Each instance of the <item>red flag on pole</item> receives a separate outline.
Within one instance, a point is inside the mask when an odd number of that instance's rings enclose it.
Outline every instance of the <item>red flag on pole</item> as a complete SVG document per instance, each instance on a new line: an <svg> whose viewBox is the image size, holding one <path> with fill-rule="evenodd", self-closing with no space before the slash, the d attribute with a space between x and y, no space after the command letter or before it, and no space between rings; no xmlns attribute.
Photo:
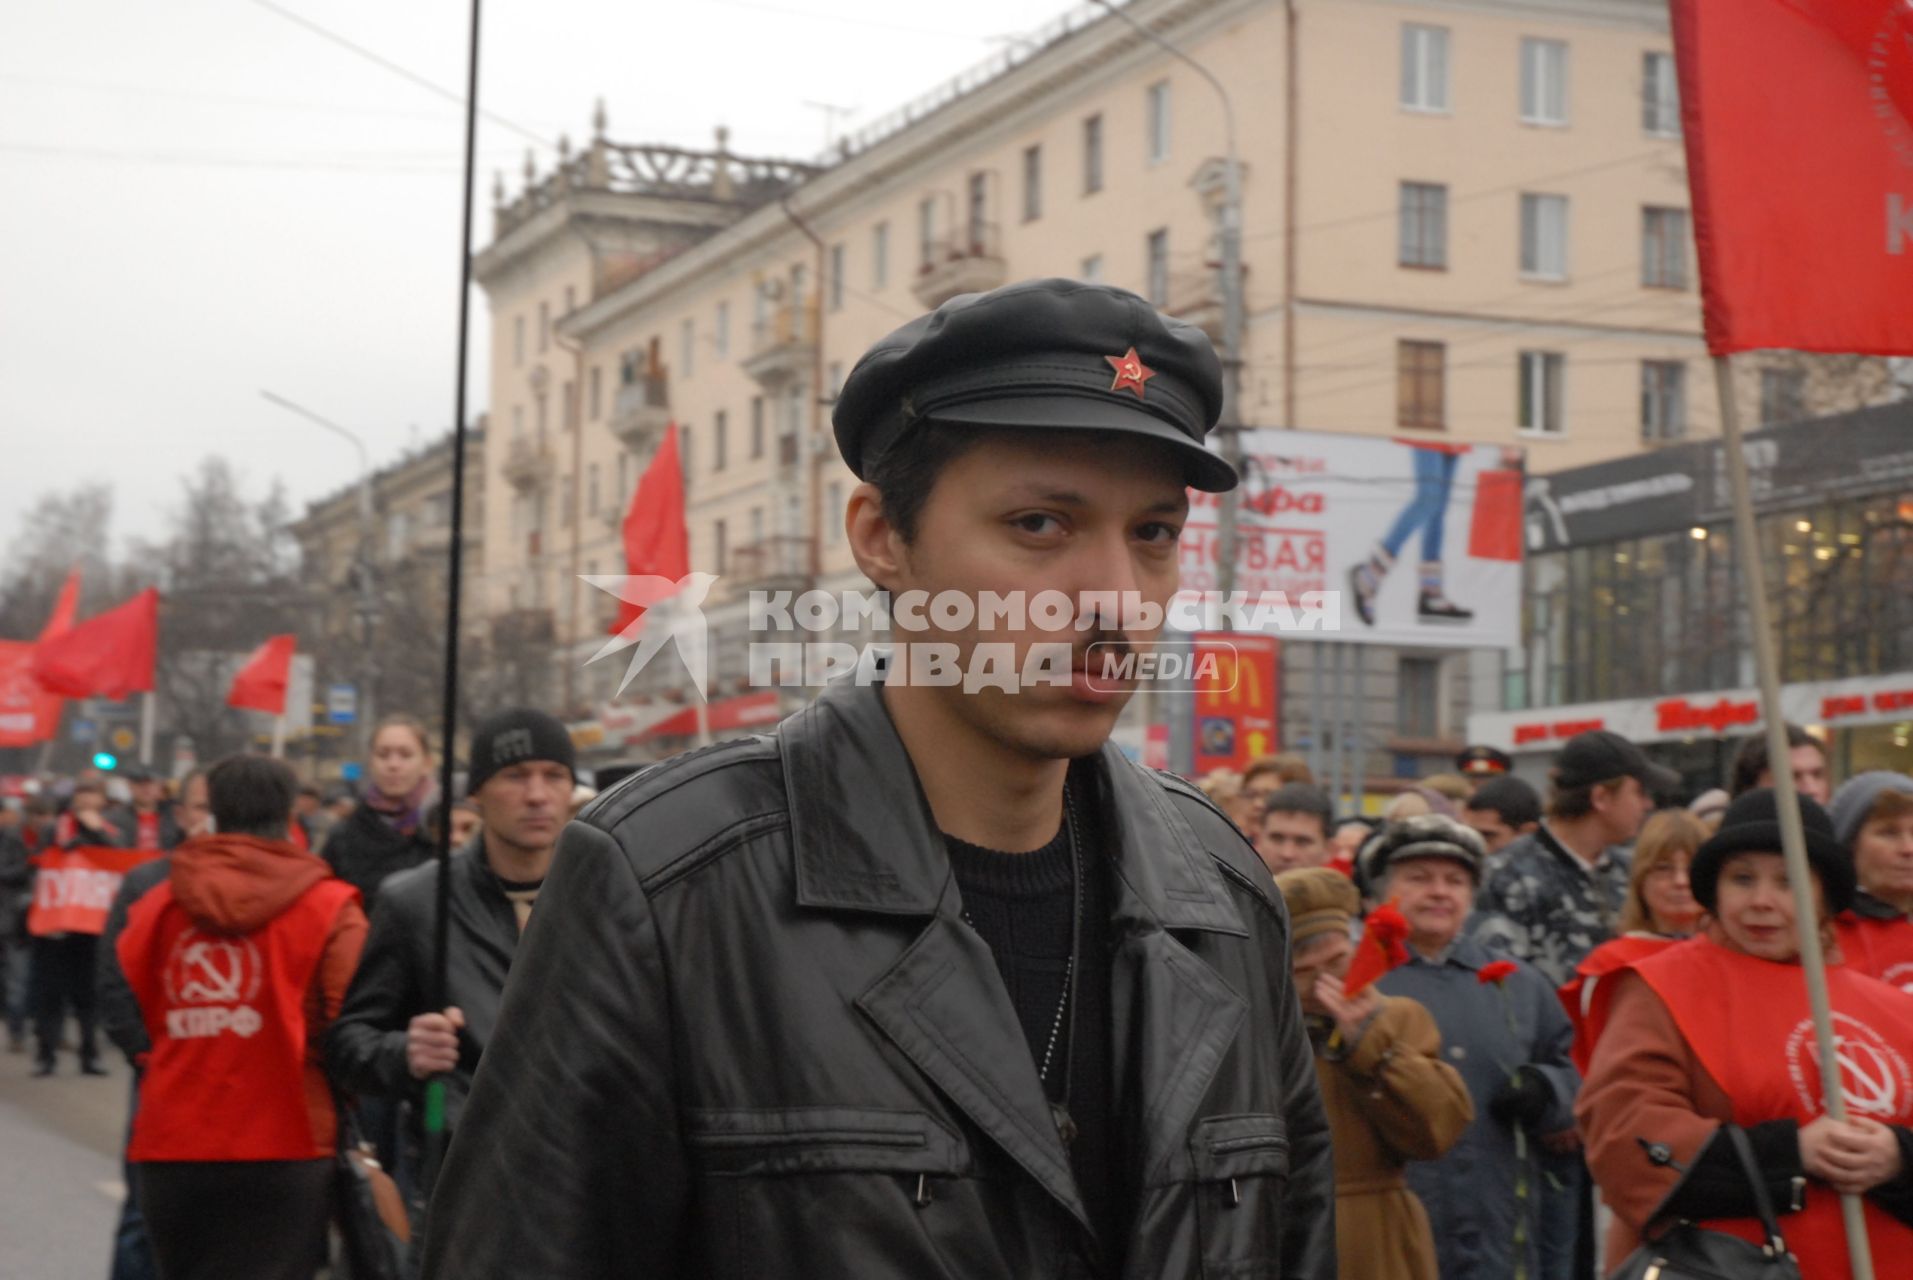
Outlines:
<svg viewBox="0 0 1913 1280"><path fill-rule="evenodd" d="M126 602L37 645L31 671L43 689L67 697L97 696L117 699L153 689L157 641L158 590L151 587Z"/></svg>
<svg viewBox="0 0 1913 1280"><path fill-rule="evenodd" d="M1673 0L1672 12L1708 345L1714 355L1759 348L1913 355L1913 7L1901 0Z"/></svg>
<svg viewBox="0 0 1913 1280"><path fill-rule="evenodd" d="M30 745L50 739L56 733L64 698L43 689L31 674L36 644L25 642L0 642L0 747ZM71 627L77 606L81 573L76 569L69 573L38 639L40 643L59 636Z"/></svg>
<svg viewBox="0 0 1913 1280"><path fill-rule="evenodd" d="M670 422L658 450L638 482L622 526L627 576L657 576L677 583L690 572L688 531L685 518L685 502L676 423ZM619 613L607 634L619 635L642 615L643 608L621 600Z"/></svg>
<svg viewBox="0 0 1913 1280"><path fill-rule="evenodd" d="M228 706L278 715L284 715L291 666L296 648L296 635L283 634L270 637L257 648L234 677L227 699Z"/></svg>

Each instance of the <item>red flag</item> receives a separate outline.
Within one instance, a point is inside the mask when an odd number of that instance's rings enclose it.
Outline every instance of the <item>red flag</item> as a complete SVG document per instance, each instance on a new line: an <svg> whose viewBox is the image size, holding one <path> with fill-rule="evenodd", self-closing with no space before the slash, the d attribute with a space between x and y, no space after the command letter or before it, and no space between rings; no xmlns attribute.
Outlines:
<svg viewBox="0 0 1913 1280"><path fill-rule="evenodd" d="M36 644L24 642L0 642L0 746L25 746L48 740L56 733L64 699L41 688L31 673ZM79 570L70 571L38 640L44 642L70 630L75 614L80 583Z"/></svg>
<svg viewBox="0 0 1913 1280"><path fill-rule="evenodd" d="M639 481L622 526L627 576L658 576L676 583L689 573L689 539L685 516L685 502L676 423L670 422L658 450ZM607 634L619 634L642 616L643 608L621 600L619 613Z"/></svg>
<svg viewBox="0 0 1913 1280"><path fill-rule="evenodd" d="M153 689L157 641L158 589L149 588L121 605L77 625L60 636L38 643L32 666L33 675L45 690L69 697L97 696L117 699Z"/></svg>
<svg viewBox="0 0 1913 1280"><path fill-rule="evenodd" d="M270 637L255 650L235 676L227 698L228 706L280 715L284 713L291 666L296 647L296 636L289 633Z"/></svg>
<svg viewBox="0 0 1913 1280"><path fill-rule="evenodd" d="M1765 347L1888 355L1913 354L1913 124L1913 10L1902 0L1674 0L1672 12L1708 345L1714 355Z"/></svg>

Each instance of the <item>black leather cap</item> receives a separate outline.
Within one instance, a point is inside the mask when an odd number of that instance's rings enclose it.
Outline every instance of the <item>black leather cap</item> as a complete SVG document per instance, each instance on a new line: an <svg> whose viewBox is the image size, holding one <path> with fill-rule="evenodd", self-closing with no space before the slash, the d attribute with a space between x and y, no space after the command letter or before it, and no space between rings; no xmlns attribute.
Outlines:
<svg viewBox="0 0 1913 1280"><path fill-rule="evenodd" d="M853 369L834 408L833 425L841 454L860 479L887 449L907 446L912 429L926 422L984 428L1123 432L1170 443L1184 461L1188 485L1211 493L1232 489L1239 479L1228 463L1202 446L1223 409L1221 367L1213 346L1201 329L1160 313L1139 295L1109 286L1055 278L1021 282L980 294L961 295L876 342Z"/></svg>

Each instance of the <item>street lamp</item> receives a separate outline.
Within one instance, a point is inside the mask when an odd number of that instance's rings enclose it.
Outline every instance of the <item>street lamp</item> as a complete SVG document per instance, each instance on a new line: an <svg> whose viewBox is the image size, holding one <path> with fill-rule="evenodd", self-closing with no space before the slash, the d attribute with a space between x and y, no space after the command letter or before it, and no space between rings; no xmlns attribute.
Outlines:
<svg viewBox="0 0 1913 1280"><path fill-rule="evenodd" d="M362 439L349 429L271 391L262 389L260 393L267 401L345 439L355 447L360 461L359 503L359 542L352 573L359 597L359 614L362 632L360 651L360 686L356 711L359 721L362 758L370 756L373 709L372 690L378 671L374 640L379 610L373 556L375 537L372 476L368 452Z"/></svg>
<svg viewBox="0 0 1913 1280"><path fill-rule="evenodd" d="M1218 426L1222 457L1240 473L1241 467L1240 414L1243 353L1244 306L1241 265L1241 188L1233 103L1224 85L1209 69L1172 43L1141 24L1110 0L1095 0L1108 13L1192 69L1215 90L1222 107L1225 136L1225 166L1223 198L1220 213L1223 307L1222 365L1225 377L1223 412ZM1235 587L1240 485L1222 496L1218 521L1218 588L1225 598Z"/></svg>

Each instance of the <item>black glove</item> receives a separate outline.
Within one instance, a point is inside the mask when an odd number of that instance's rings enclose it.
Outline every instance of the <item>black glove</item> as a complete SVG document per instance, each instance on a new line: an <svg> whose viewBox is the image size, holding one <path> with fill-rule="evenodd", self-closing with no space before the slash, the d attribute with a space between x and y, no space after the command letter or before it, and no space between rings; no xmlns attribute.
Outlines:
<svg viewBox="0 0 1913 1280"><path fill-rule="evenodd" d="M1531 1065L1522 1065L1504 1082L1489 1101L1489 1113L1495 1120L1505 1125L1532 1128L1538 1125L1548 1113L1554 1101L1553 1091L1544 1076Z"/></svg>

